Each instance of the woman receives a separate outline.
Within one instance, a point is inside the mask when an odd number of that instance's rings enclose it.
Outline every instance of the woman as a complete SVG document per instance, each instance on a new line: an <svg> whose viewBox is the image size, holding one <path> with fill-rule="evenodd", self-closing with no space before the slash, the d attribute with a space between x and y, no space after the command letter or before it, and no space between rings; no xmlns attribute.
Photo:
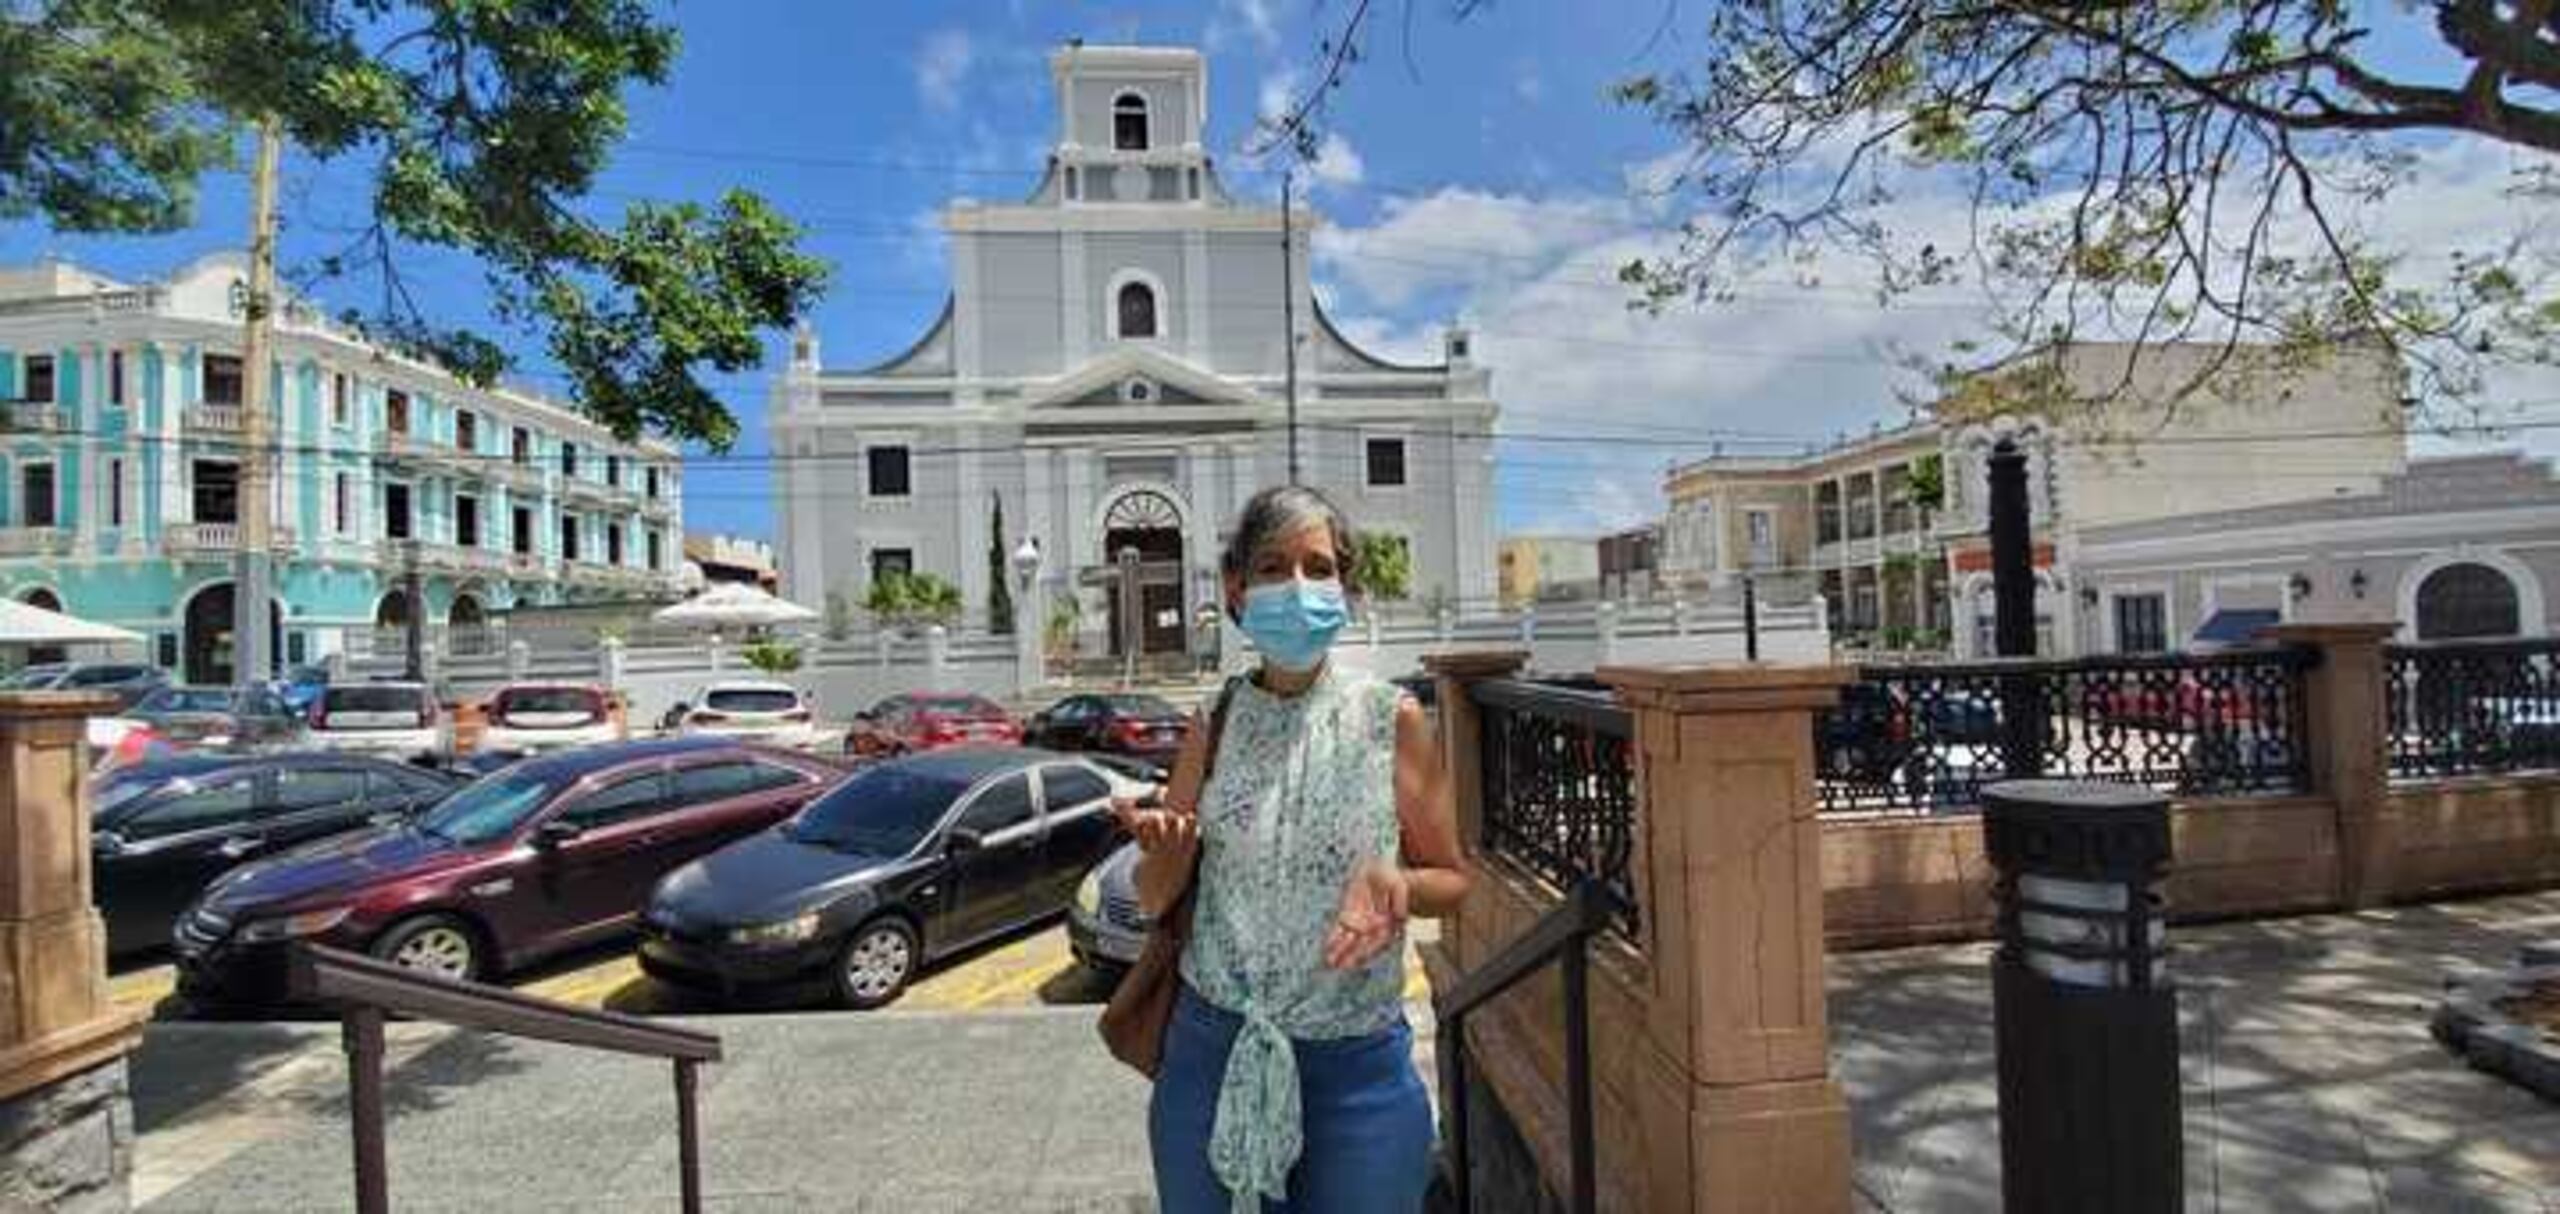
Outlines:
<svg viewBox="0 0 2560 1214"><path fill-rule="evenodd" d="M1161 916L1196 882L1194 927L1182 959L1183 986L1166 1037L1148 1122L1159 1201L1166 1213L1273 1210L1350 1214L1419 1211L1429 1179L1432 1119L1403 1014L1405 920L1450 914L1464 897L1468 881L1438 750L1423 710L1391 684L1328 662L1327 650L1346 621L1351 532L1341 513L1316 491L1288 486L1261 492L1245 506L1222 564L1227 610L1261 656L1258 670L1230 685L1211 763L1207 729L1197 729L1177 759L1162 809L1121 808L1142 852L1136 878L1143 909Z"/></svg>

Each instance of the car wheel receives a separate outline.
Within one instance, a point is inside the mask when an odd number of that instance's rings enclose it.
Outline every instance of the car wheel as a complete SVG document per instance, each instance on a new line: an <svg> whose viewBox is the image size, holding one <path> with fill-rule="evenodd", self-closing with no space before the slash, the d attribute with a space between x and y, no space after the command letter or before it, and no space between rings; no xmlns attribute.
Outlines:
<svg viewBox="0 0 2560 1214"><path fill-rule="evenodd" d="M474 981L480 976L485 958L478 935L468 924L450 915L428 915L402 921L378 938L370 951L375 957L413 972L454 981Z"/></svg>
<svg viewBox="0 0 2560 1214"><path fill-rule="evenodd" d="M838 1003L856 1010L870 1010L887 1005L901 994L917 969L918 953L916 932L900 919L889 917L873 920L858 929L837 958L833 978Z"/></svg>

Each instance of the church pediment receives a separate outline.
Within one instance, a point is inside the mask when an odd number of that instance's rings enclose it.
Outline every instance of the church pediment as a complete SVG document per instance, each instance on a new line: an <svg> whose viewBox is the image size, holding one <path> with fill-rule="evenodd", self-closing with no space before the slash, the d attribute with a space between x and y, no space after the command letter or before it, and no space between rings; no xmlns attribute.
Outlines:
<svg viewBox="0 0 2560 1214"><path fill-rule="evenodd" d="M1258 392L1179 360L1140 347L1114 351L1025 395L1021 407L1031 410L1103 407L1214 406L1264 407L1271 403Z"/></svg>

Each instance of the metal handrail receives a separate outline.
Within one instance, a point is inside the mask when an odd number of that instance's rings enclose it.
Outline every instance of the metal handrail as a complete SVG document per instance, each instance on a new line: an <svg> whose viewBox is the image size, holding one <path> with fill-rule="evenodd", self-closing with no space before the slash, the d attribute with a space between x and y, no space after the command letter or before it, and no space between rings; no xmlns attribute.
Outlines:
<svg viewBox="0 0 2560 1214"><path fill-rule="evenodd" d="M698 1214L702 1206L699 1136L699 1066L723 1057L718 1036L616 1013L576 1007L482 984L428 977L379 960L331 948L297 945L288 962L287 987L295 999L341 1006L345 1046L350 1068L350 1101L358 1214L388 1214L383 1024L390 1013L537 1040L672 1061L677 1093L682 1211Z"/></svg>
<svg viewBox="0 0 2560 1214"><path fill-rule="evenodd" d="M1489 961L1464 977L1450 992L1434 1001L1435 1016L1444 1044L1439 1055L1448 1107L1451 1186L1457 1210L1472 1211L1468 1150L1470 1127L1466 1074L1464 1020L1471 1013L1553 961L1562 965L1571 1175L1570 1211L1587 1214L1596 1209L1596 1176L1591 1081L1588 979L1589 941L1611 923L1614 901L1600 881L1585 879L1569 889L1564 904L1541 919Z"/></svg>

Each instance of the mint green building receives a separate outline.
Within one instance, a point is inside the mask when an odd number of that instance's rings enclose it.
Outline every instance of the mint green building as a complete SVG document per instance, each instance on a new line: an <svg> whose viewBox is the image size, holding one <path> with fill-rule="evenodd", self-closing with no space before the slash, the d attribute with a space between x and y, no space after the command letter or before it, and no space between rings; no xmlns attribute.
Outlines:
<svg viewBox="0 0 2560 1214"><path fill-rule="evenodd" d="M683 564L679 455L665 443L624 443L568 406L511 389L483 390L358 338L297 301L280 310L269 397L276 448L276 651L281 662L308 662L372 642L374 630L404 627L413 611L457 641L480 635L493 614L523 607L675 597ZM128 628L149 637L150 655L186 681L230 680L234 566L240 547L243 256L217 253L158 283L127 285L58 261L0 270L0 594ZM425 602L413 605L404 586L414 564Z"/></svg>

